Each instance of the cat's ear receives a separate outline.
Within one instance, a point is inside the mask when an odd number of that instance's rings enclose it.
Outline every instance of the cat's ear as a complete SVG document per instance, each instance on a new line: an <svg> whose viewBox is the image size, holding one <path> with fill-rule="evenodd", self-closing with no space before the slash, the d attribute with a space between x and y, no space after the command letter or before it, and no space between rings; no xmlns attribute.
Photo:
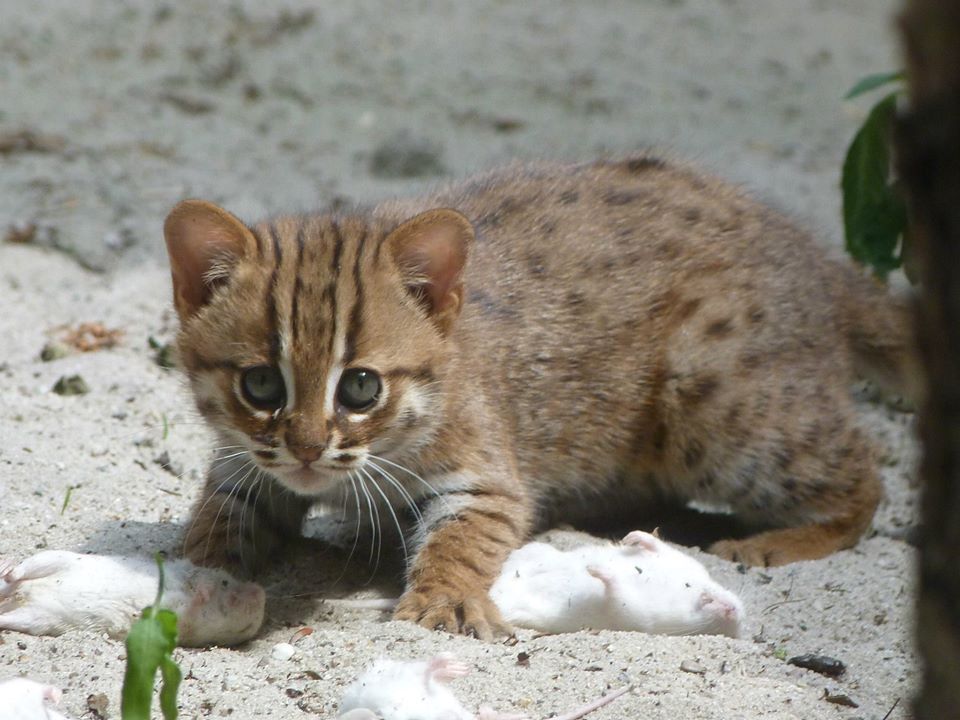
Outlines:
<svg viewBox="0 0 960 720"><path fill-rule="evenodd" d="M182 321L186 321L207 304L215 287L227 278L230 269L235 262L255 249L256 241L249 229L234 215L209 202L191 199L179 203L167 216L164 226L164 232L172 273L175 306Z"/></svg>
<svg viewBox="0 0 960 720"><path fill-rule="evenodd" d="M453 209L434 209L420 214L408 220L392 231L385 240L385 246L403 276L405 285L411 293L426 309L440 330L446 334L459 314L463 300L462 276L474 235L473 227L467 218Z"/></svg>

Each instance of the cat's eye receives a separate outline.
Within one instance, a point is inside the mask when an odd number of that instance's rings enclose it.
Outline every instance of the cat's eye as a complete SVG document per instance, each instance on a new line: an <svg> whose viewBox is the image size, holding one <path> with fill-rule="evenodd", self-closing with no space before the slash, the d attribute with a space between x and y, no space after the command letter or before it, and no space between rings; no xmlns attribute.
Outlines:
<svg viewBox="0 0 960 720"><path fill-rule="evenodd" d="M250 404L259 409L274 410L282 407L285 403L285 387L282 375L278 368L263 365L250 368L244 371L241 377L241 387L244 397Z"/></svg>
<svg viewBox="0 0 960 720"><path fill-rule="evenodd" d="M353 411L362 411L372 406L378 399L381 389L381 382L379 376L372 370L353 368L344 371L339 383L337 391L337 399L342 406Z"/></svg>

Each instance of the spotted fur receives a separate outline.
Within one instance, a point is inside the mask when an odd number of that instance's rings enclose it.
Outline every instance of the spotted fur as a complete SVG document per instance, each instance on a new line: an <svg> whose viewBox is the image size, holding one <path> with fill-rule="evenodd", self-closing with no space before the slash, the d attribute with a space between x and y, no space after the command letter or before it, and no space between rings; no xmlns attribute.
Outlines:
<svg viewBox="0 0 960 720"><path fill-rule="evenodd" d="M851 268L827 258L809 237L780 216L721 182L650 157L618 162L510 167L417 199L388 201L370 209L277 217L251 226L202 201L185 201L171 212L165 227L181 324L179 351L199 408L223 440L186 537L186 554L199 563L260 565L300 524L311 503L343 504L354 516L399 528L409 560L408 584L396 617L487 637L503 626L486 593L506 556L536 528L561 519L643 504L662 495L719 503L771 530L712 548L725 557L762 565L818 557L854 544L870 522L881 492L869 444L857 428L846 385L857 367L903 387L912 369L905 308ZM257 408L242 392L243 371L256 366L275 368L282 378L286 400L277 408ZM338 393L346 376L360 367L378 375L381 389L374 405L359 412L344 406Z"/></svg>

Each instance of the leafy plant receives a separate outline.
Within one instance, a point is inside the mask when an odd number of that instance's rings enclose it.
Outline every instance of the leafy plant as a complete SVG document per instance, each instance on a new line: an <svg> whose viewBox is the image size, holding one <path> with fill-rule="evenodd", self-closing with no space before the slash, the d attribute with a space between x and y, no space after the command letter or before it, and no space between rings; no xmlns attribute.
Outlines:
<svg viewBox="0 0 960 720"><path fill-rule="evenodd" d="M875 104L849 146L843 166L842 179L843 213L846 249L856 260L869 265L879 277L884 278L893 270L901 266L909 253L907 232L907 214L905 201L892 167L892 131L899 97L904 90L899 86ZM851 99L892 83L903 84L902 72L871 75L863 78L854 85L844 98Z"/></svg>
<svg viewBox="0 0 960 720"><path fill-rule="evenodd" d="M141 618L132 627L126 639L127 662L122 690L121 713L123 720L149 720L154 690L154 681L158 668L161 673L160 707L165 720L176 720L178 716L176 697L182 677L180 669L173 659L172 654L177 642L177 616L173 611L160 608L164 587L163 557L157 552L156 559L159 570L158 592L154 604L144 609Z"/></svg>

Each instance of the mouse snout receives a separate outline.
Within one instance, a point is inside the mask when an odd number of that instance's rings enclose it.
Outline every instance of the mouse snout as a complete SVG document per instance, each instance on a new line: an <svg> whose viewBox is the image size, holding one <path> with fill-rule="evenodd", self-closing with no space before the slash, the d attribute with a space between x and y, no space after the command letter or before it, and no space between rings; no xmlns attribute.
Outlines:
<svg viewBox="0 0 960 720"><path fill-rule="evenodd" d="M254 605L264 605L266 596L263 587L255 583L245 583L235 591L236 602Z"/></svg>
<svg viewBox="0 0 960 720"><path fill-rule="evenodd" d="M701 593L696 604L697 610L705 614L714 631L735 638L740 636L743 619L743 611L739 600L725 589L718 592L709 590Z"/></svg>
<svg viewBox="0 0 960 720"><path fill-rule="evenodd" d="M730 620L736 619L739 611L737 604L715 593L704 591L699 597L697 603L697 609L702 610L723 619Z"/></svg>
<svg viewBox="0 0 960 720"><path fill-rule="evenodd" d="M266 597L264 589L259 585L255 583L243 583L225 593L223 601L227 610L231 610L241 608L249 608L253 609L264 606Z"/></svg>

